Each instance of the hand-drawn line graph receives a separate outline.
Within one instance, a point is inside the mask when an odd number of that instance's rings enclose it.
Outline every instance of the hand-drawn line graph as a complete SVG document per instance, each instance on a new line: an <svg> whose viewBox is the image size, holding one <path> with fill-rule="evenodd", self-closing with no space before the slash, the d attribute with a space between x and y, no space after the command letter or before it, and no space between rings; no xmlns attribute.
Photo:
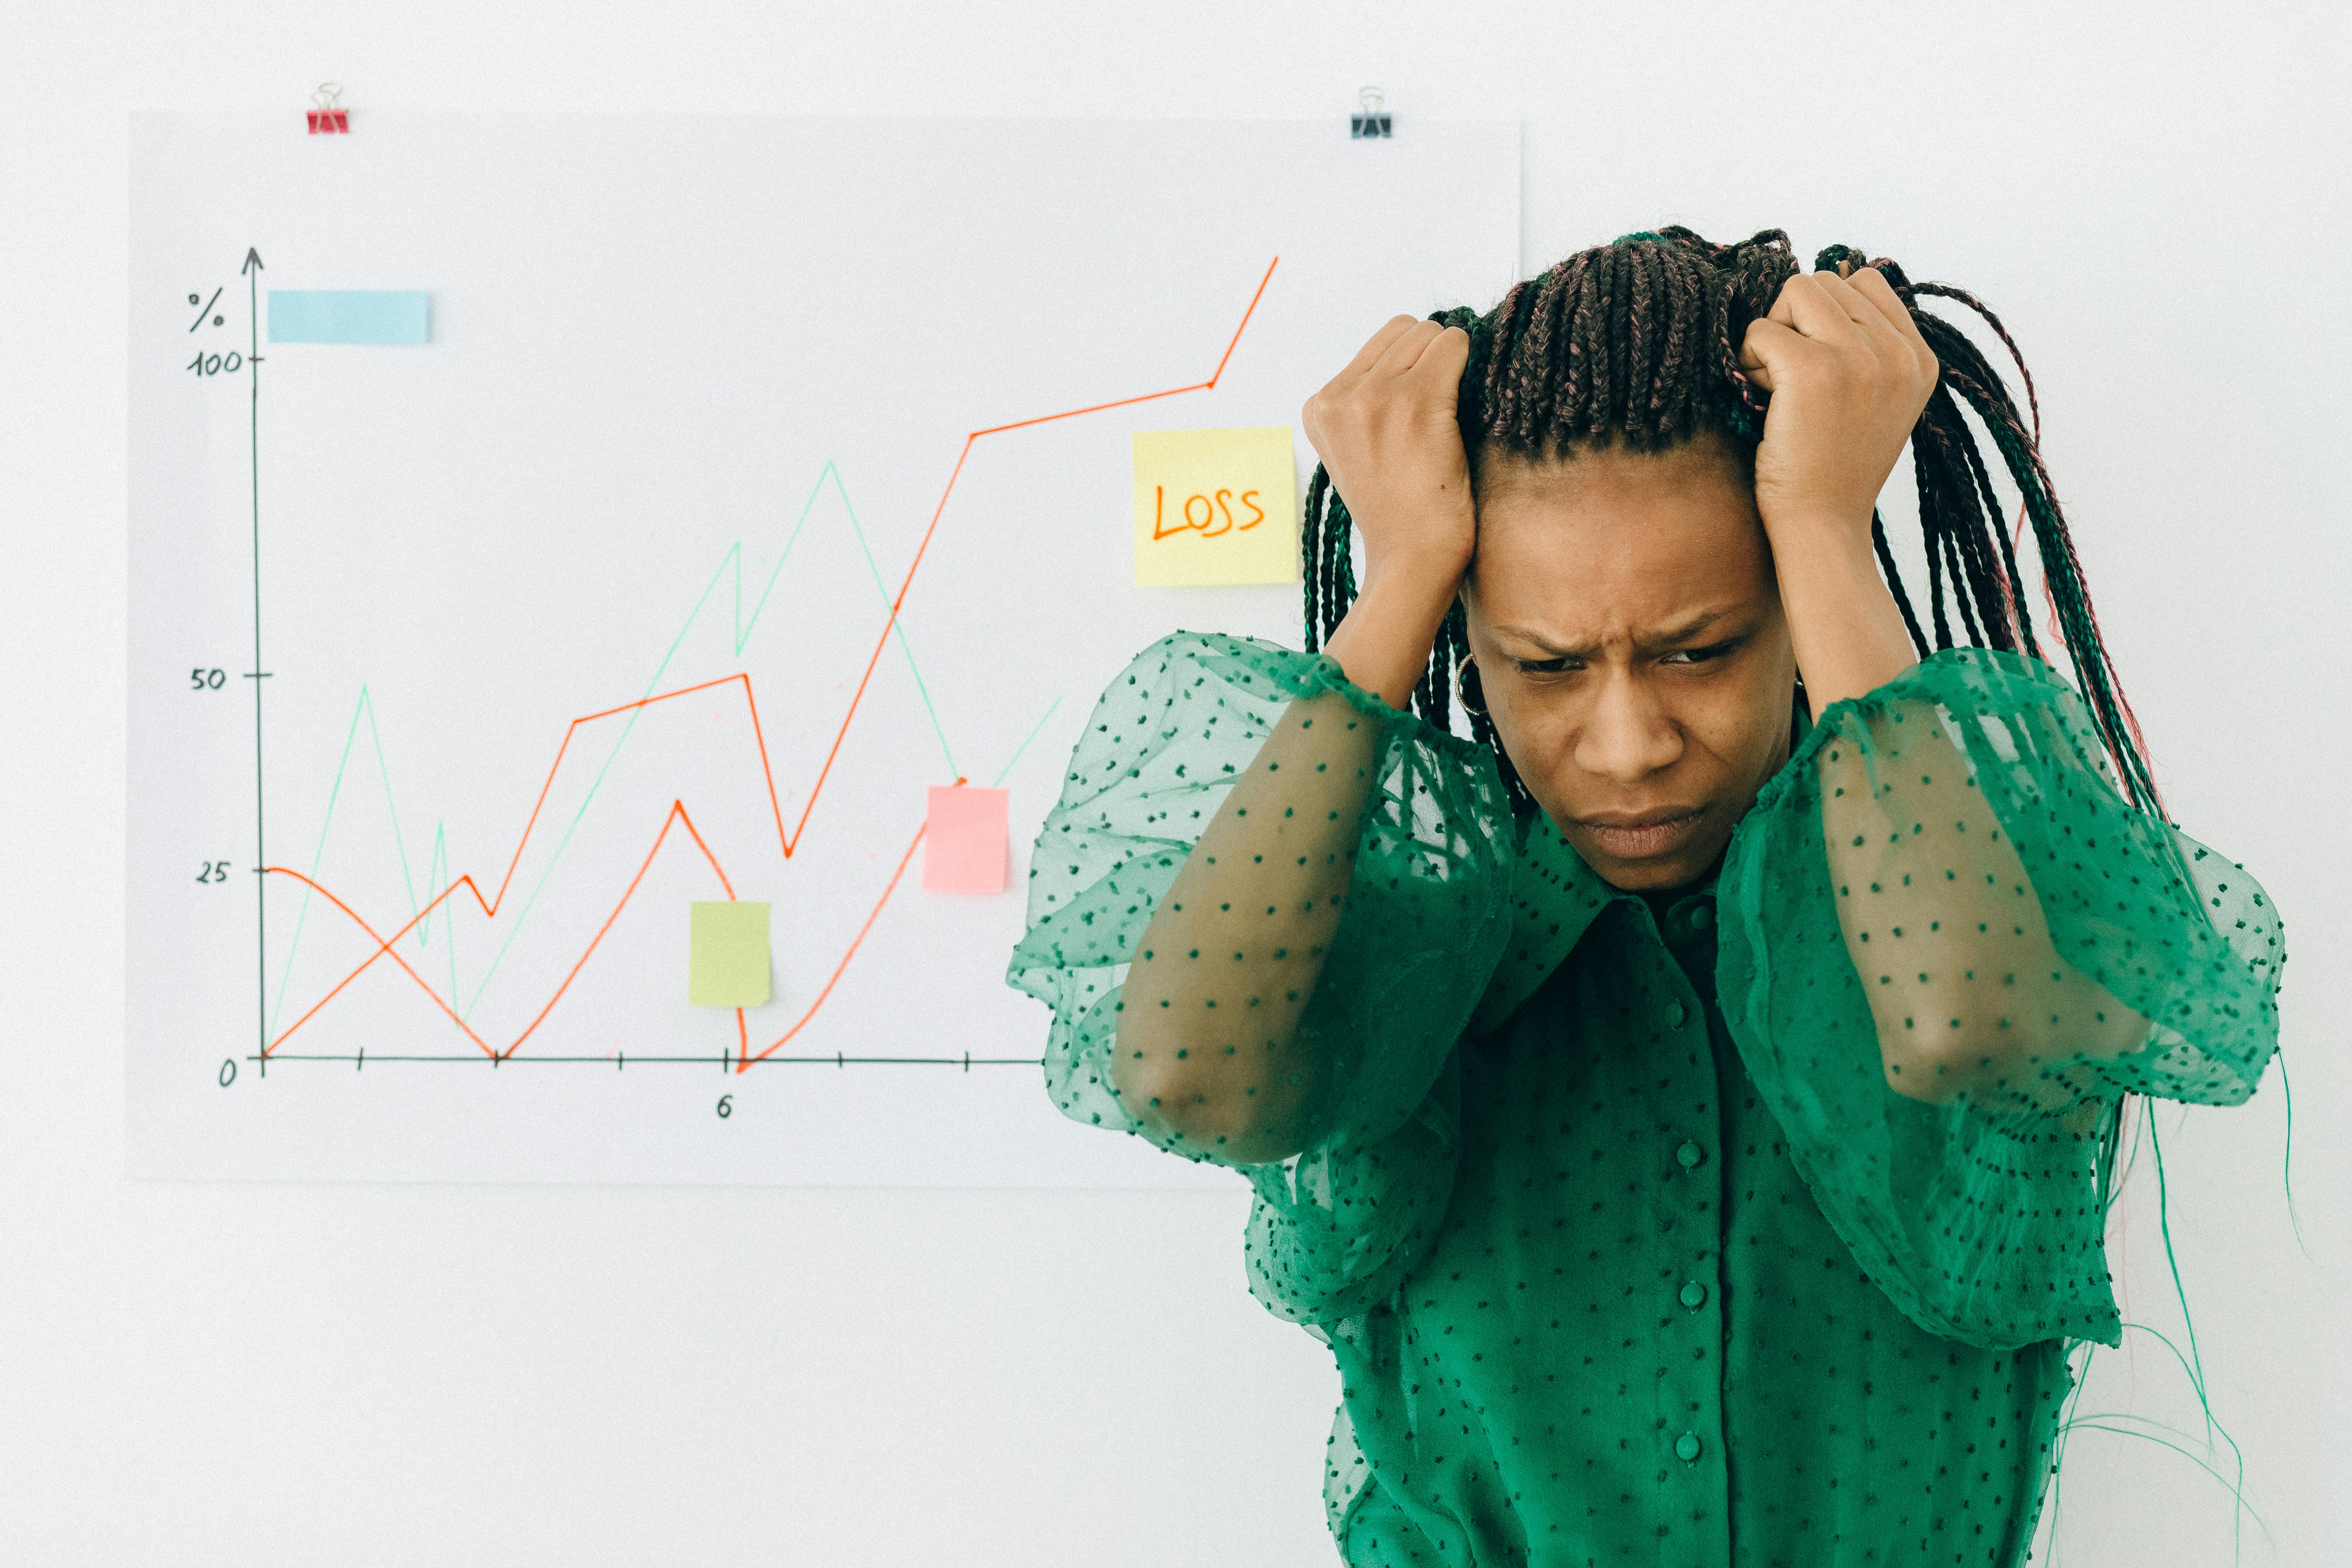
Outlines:
<svg viewBox="0 0 2352 1568"><path fill-rule="evenodd" d="M399 810L396 797L391 786L388 763L382 740L376 729L373 700L371 692L363 684L348 728L342 753L331 785L318 843L309 873L289 871L304 886L304 897L270 1008L268 1033L270 1049L268 1060L321 1059L360 1060L357 1056L314 1058L280 1051L280 1046L373 963L373 957L348 973L290 1025L278 1028L301 937L307 924L310 899L315 895L333 902L362 929L374 934L367 923L318 880L319 871L334 822L334 808L341 796L352 755L359 738L361 721L365 720L380 777L383 783L384 802L393 825L393 835L401 863L401 872L412 915L409 924L391 936L380 939L386 950L377 956L390 957L405 968L394 948L412 931L422 938L429 930L433 918L442 902L462 884L473 891L470 879L446 878L446 846L443 833L436 828L433 847L433 858L426 868L425 885L442 891L421 907L416 901L415 873L407 859L405 837L399 830ZM698 620L722 581L732 575L734 591L733 622L730 651L740 657L765 608L819 500L829 486L838 497L882 605L887 611L893 604L892 592L881 575L856 509L834 465L828 461L804 503L779 558L747 619L743 612L741 557L742 548L740 542L730 547L677 636L672 638L660 664L648 684L648 689L658 685L678 648ZM781 806L772 771L767 766L764 731L760 727L757 702L753 697L748 673L712 679L647 697L618 707L583 716L572 721L534 803L522 837L489 904L492 909L502 908L527 845L572 745L583 725L623 714L634 715L656 703L740 682L762 761L761 782L771 804L772 820L776 823L779 840L788 858L798 845L803 827L799 826L788 837L782 829ZM961 779L963 775L934 708L919 666L904 635L904 622L902 617L892 626L892 634L900 643L915 687L921 699L951 776ZM429 993L457 1029L465 1033L482 1052L490 1049L467 1021L497 972L496 959L462 1006L454 1009L445 1005L440 994ZM1000 784L1059 705L1060 699L1055 697L991 783ZM501 946L498 956L502 958L528 914L530 906L553 870L552 858L526 900L524 910L518 912L509 927L507 942ZM443 915L444 939L443 947L450 961L449 996L453 1001L460 989L456 972L454 920ZM461 1056L446 1058L436 1056L412 1058L376 1053L375 1060L471 1060L478 1057ZM551 1002L522 1034L526 1039L553 1005ZM665 826L663 832L683 816L683 805L673 802L677 808ZM583 812L595 796L593 785L580 809ZM713 858L712 868L726 887L726 876ZM708 1057L697 1057L686 1059L708 1062ZM657 1059L640 1053L639 1061ZM512 1056L511 1046L501 1054ZM605 763L609 768L612 753L608 753ZM691 831L691 817L684 818ZM706 843L703 847L708 857L710 853ZM531 1059L573 1059L537 1058ZM615 742L615 752L622 742ZM839 1057L825 1059L844 1060Z"/></svg>
<svg viewBox="0 0 2352 1568"><path fill-rule="evenodd" d="M446 996L396 949L411 933L425 933L433 916L464 889L485 920L496 921L506 909L518 868L573 742L585 726L624 717L625 721L595 779L600 782L641 715L657 704L717 689L740 686L754 737L779 847L788 862L799 849L817 804L882 657L895 637L900 646L957 786L965 784L906 638L901 617L906 600L974 447L981 438L1217 387L1280 262L1271 259L1212 374L1200 382L983 427L969 432L895 595L887 591L836 468L827 463L792 533L794 542L828 480L840 494L869 570L888 607L885 619L796 820L787 831L750 674L740 671L666 691L654 689L723 577L732 571L734 581L733 652L739 657L790 555L790 540L746 622L742 610L741 542L728 551L643 695L635 700L572 719L495 892L486 898L470 872L446 879L446 846L437 830L425 885L441 889L420 907L394 806L394 833L413 914L388 935L316 877L362 715L367 717L390 806L391 785L368 690L362 687L310 872L262 859L260 873L291 879L305 890L274 1001L265 968L261 984L259 1044L250 1058L265 1074L269 1064L292 1061L343 1062L363 1069L369 1053L299 1053L280 1048L382 959L389 958L467 1039L474 1049L452 1054L376 1054L378 1062L583 1063L625 1068L626 1056L519 1055L590 961L659 857L674 827L681 826L731 900L734 886L682 800L675 796L634 875L596 932L539 1010L514 1037L500 1046L484 1038L467 1018L513 942L595 793L593 781L570 824L507 928L506 936L470 998L460 1004L452 946L449 994ZM780 1053L822 1010L899 885L924 836L918 826L858 928L803 1012L774 1039L754 1050L743 1009L736 1009L736 1046L727 1057L639 1055L639 1063L691 1063L709 1067L714 1060L738 1075L764 1063L932 1063L953 1066L1035 1064L1036 1058L908 1057L786 1056ZM323 899L372 942L373 949L282 1029L277 1027L312 898ZM997 775L1000 783L1053 714L1050 705ZM258 671L258 531L256 527L257 666ZM446 946L454 940L454 919L446 913L441 921ZM255 507L258 512L258 462L257 447ZM257 817L259 808L257 757Z"/></svg>

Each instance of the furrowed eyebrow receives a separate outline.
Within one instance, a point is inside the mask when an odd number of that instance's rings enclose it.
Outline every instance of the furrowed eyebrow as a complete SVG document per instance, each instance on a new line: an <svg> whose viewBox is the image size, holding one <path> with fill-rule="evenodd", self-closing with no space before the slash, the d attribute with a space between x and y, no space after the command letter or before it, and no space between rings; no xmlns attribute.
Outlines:
<svg viewBox="0 0 2352 1568"><path fill-rule="evenodd" d="M1706 611L1661 632L1640 638L1640 646L1645 650L1679 648L1733 613L1727 609ZM1588 644L1581 647L1564 647L1529 628L1510 625L1496 626L1496 633L1518 639L1543 650L1549 658L1588 659L1599 654L1599 644Z"/></svg>
<svg viewBox="0 0 2352 1568"><path fill-rule="evenodd" d="M1544 636L1528 628L1507 625L1495 627L1496 633L1534 646L1551 657L1567 658L1581 657L1591 649L1581 650L1561 647Z"/></svg>
<svg viewBox="0 0 2352 1568"><path fill-rule="evenodd" d="M1704 613L1675 627L1669 628L1653 637L1643 639L1644 647L1673 648L1684 647L1701 633L1725 618L1729 612L1721 609Z"/></svg>

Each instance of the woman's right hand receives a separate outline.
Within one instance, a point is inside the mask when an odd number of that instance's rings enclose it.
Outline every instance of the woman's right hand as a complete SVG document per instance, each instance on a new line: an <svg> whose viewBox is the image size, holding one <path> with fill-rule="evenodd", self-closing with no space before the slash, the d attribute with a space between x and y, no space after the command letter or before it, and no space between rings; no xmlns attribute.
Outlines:
<svg viewBox="0 0 2352 1568"><path fill-rule="evenodd" d="M1475 521L1468 467L1457 421L1458 388L1469 353L1469 337L1462 330L1400 314L1381 329L1341 372L1306 403L1302 413L1306 432L1366 543L1366 594L1391 574L1406 573L1449 603L1473 553Z"/></svg>
<svg viewBox="0 0 2352 1568"><path fill-rule="evenodd" d="M1361 591L1325 647L1353 682L1402 710L1421 679L1440 626L1454 603L1474 551L1475 526L1467 461L1457 422L1458 388L1470 347L1466 332L1401 315L1388 322L1302 410L1306 430L1365 543L1366 573Z"/></svg>

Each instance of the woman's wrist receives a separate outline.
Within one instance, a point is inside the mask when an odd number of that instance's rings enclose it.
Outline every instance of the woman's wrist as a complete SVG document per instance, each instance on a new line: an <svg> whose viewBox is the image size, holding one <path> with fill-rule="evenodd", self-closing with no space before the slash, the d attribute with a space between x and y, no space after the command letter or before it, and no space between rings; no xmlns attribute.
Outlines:
<svg viewBox="0 0 2352 1568"><path fill-rule="evenodd" d="M1338 661L1352 684L1377 694L1392 707L1403 710L1425 669L1436 636L1459 591L1462 568L1440 563L1394 562L1372 575L1327 644L1326 651Z"/></svg>
<svg viewBox="0 0 2352 1568"><path fill-rule="evenodd" d="M1768 530L1793 650L1813 716L1838 700L1864 695L1895 679L1916 661L1915 652L1900 614L1880 574L1866 528L1858 531L1846 522L1782 524Z"/></svg>

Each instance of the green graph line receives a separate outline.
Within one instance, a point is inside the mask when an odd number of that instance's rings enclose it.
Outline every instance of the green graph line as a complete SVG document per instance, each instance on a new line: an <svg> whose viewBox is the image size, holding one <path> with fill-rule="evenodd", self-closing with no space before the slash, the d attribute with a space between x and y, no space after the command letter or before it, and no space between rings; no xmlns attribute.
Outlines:
<svg viewBox="0 0 2352 1568"><path fill-rule="evenodd" d="M436 900L449 890L452 880L444 825L436 824L434 860L428 869L428 886ZM458 985L457 949L457 929L454 909L444 911L444 948L448 956L449 986L448 994L454 998ZM463 1033L463 1025L453 1017L449 1025L455 1032ZM424 926L420 921L420 946Z"/></svg>
<svg viewBox="0 0 2352 1568"><path fill-rule="evenodd" d="M725 574L733 572L732 654L740 657L826 485L838 496L881 602L888 606L892 596L836 465L828 459L805 500L748 618L743 615L742 542L730 545L656 666L643 696L652 698ZM320 867L362 718L365 718L396 846L413 921L421 906L369 688L362 686L330 793L311 864L314 881ZM632 710L480 979L451 1023L456 1029L473 1016L644 710ZM925 709L950 776L962 777L907 633L904 614L893 617L891 628ZM312 897L306 886L272 1008L270 1032L274 1038ZM446 891L451 875L445 823L436 823L426 876L427 903ZM994 783L1001 784L1059 706L1057 696L1001 769ZM443 925L453 1002L459 989L454 911L444 911ZM429 916L415 924L419 947L428 946Z"/></svg>
<svg viewBox="0 0 2352 1568"><path fill-rule="evenodd" d="M1046 722L1058 707L1061 698L1057 696L1049 704L1044 714L1015 750L993 780L990 787L999 787L1031 743L1043 730Z"/></svg>
<svg viewBox="0 0 2352 1568"><path fill-rule="evenodd" d="M740 617L742 573L740 540L732 546L651 677L644 696L651 697L716 586L719 573L734 568L737 611L734 652L739 655L759 618L824 485L830 479L840 496L870 565L872 556L835 463L828 459L803 506L749 622ZM460 1017L469 1019L524 926L540 896L645 710L634 708L545 864L475 991L459 1011ZM893 617L909 668L915 668L914 655L905 638L902 617ZM886 605L890 597L877 571L874 581ZM916 679L919 689L924 687L918 670ZM923 700L928 710L930 706L927 692ZM948 762L953 777L952 755Z"/></svg>
<svg viewBox="0 0 2352 1568"><path fill-rule="evenodd" d="M751 621L746 623L741 612L742 577L740 541L730 555L735 566L735 625L733 652L739 658L770 596L809 515L827 482L831 482L847 517L879 596L886 605L891 603L890 592L881 574L856 509L834 462L828 459L803 508L780 557L754 606ZM893 616L892 627L942 750L951 776L961 776L907 637L903 616Z"/></svg>
<svg viewBox="0 0 2352 1568"><path fill-rule="evenodd" d="M363 685L348 729L311 861L310 879L316 882L362 719L365 718L404 876L404 884L419 948L429 946L431 916L419 917L420 904L398 817L396 797L389 778L388 763L376 722L370 689ZM313 895L311 886L306 884L270 1013L269 1031L274 1038L280 1018L295 958ZM445 825L436 824L427 874L428 902L446 889L447 863ZM454 919L445 918L445 945L449 946L453 993L456 982L454 948L456 931Z"/></svg>
<svg viewBox="0 0 2352 1568"><path fill-rule="evenodd" d="M372 703L365 700L366 689L363 686L362 705L367 715L370 733L378 763L396 846L399 852L404 885L414 919L417 911L415 889L405 849L404 837L399 826L395 798L388 777L388 768ZM420 923L418 932L421 945L425 937L424 926Z"/></svg>
<svg viewBox="0 0 2352 1568"><path fill-rule="evenodd" d="M331 788L310 874L311 881L316 881L352 746L356 742L361 716L370 710L369 689L362 684ZM311 888L306 882L277 994L270 1011L267 1034L269 1038L276 1038L278 1023L312 896Z"/></svg>
<svg viewBox="0 0 2352 1568"><path fill-rule="evenodd" d="M961 770L957 766L926 684L916 663L911 648L907 644L903 616L893 616L890 624L907 659L908 668L940 744L951 777L963 777ZM833 464L829 460L824 473L832 477L878 595L886 605L891 603L891 595L876 562L862 524Z"/></svg>
<svg viewBox="0 0 2352 1568"><path fill-rule="evenodd" d="M634 707L546 863L472 995L457 1012L462 1019L470 1017L515 940L598 791L645 710ZM651 697L719 582L719 573L715 574L659 663L640 700ZM740 542L730 548L730 557L740 563ZM727 563L723 561L719 572L724 573Z"/></svg>

